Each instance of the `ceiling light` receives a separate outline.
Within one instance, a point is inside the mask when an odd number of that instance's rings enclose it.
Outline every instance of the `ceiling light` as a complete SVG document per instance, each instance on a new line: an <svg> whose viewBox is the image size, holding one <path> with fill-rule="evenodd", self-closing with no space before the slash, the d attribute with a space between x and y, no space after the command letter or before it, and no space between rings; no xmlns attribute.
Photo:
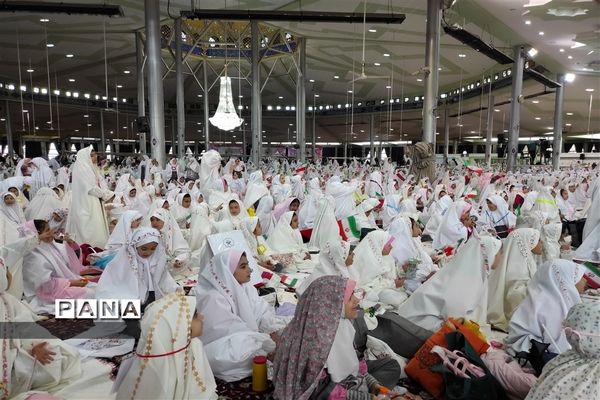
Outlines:
<svg viewBox="0 0 600 400"><path fill-rule="evenodd" d="M539 102L539 100L533 100L532 103L534 104L538 104Z"/></svg>
<svg viewBox="0 0 600 400"><path fill-rule="evenodd" d="M535 117L535 120L541 120L541 117Z"/></svg>
<svg viewBox="0 0 600 400"><path fill-rule="evenodd" d="M502 110L498 109L494 109L495 112L499 112Z"/></svg>
<svg viewBox="0 0 600 400"><path fill-rule="evenodd" d="M68 58L72 58L75 56L72 54L66 54L65 57Z"/></svg>
<svg viewBox="0 0 600 400"><path fill-rule="evenodd" d="M79 132L79 129L76 129L73 131L78 132Z"/></svg>
<svg viewBox="0 0 600 400"><path fill-rule="evenodd" d="M569 127L573 125L571 123L567 123L566 122L565 126Z"/></svg>
<svg viewBox="0 0 600 400"><path fill-rule="evenodd" d="M32 68L25 70L29 73L33 73L34 71L34 69L30 69Z"/></svg>
<svg viewBox="0 0 600 400"><path fill-rule="evenodd" d="M383 56L386 57L390 57L390 54L388 53L383 53Z"/></svg>
<svg viewBox="0 0 600 400"><path fill-rule="evenodd" d="M120 88L124 87L121 85L117 85L116 87L120 89Z"/></svg>
<svg viewBox="0 0 600 400"><path fill-rule="evenodd" d="M381 64L377 62L376 63L375 61L374 66L380 66Z"/></svg>
<svg viewBox="0 0 600 400"><path fill-rule="evenodd" d="M69 78L68 81L71 82L75 82L75 79L73 78Z"/></svg>
<svg viewBox="0 0 600 400"><path fill-rule="evenodd" d="M417 82L422 82L423 80L424 79L418 78L417 77Z"/></svg>
<svg viewBox="0 0 600 400"><path fill-rule="evenodd" d="M90 94L89 93L85 93L84 96L85 97L83 98L90 99Z"/></svg>
<svg viewBox="0 0 600 400"><path fill-rule="evenodd" d="M538 34L541 36L544 36L544 32L542 31L541 30Z"/></svg>
<svg viewBox="0 0 600 400"><path fill-rule="evenodd" d="M315 94L314 97L318 98L319 96L320 98L319 94Z"/></svg>
<svg viewBox="0 0 600 400"><path fill-rule="evenodd" d="M334 79L339 79L339 76L338 75L334 75Z"/></svg>
<svg viewBox="0 0 600 400"><path fill-rule="evenodd" d="M387 85L386 88L387 89L391 89L391 85Z"/></svg>
<svg viewBox="0 0 600 400"><path fill-rule="evenodd" d="M0 121L4 122L5 120L5 118L0 118Z"/></svg>
<svg viewBox="0 0 600 400"><path fill-rule="evenodd" d="M527 25L531 25L531 20L525 20L525 24Z"/></svg>
<svg viewBox="0 0 600 400"><path fill-rule="evenodd" d="M585 91L588 92L594 92L594 89L592 88L586 88Z"/></svg>
<svg viewBox="0 0 600 400"><path fill-rule="evenodd" d="M50 21L48 20L50 19L45 18L41 18L40 21L41 22L45 23Z"/></svg>
<svg viewBox="0 0 600 400"><path fill-rule="evenodd" d="M123 126L123 129L127 129L127 126Z"/></svg>
<svg viewBox="0 0 600 400"><path fill-rule="evenodd" d="M569 48L573 49L586 46L586 44L578 42L574 42L576 43L574 44Z"/></svg>
<svg viewBox="0 0 600 400"><path fill-rule="evenodd" d="M536 49L532 47L533 48L531 48L527 51L527 55L528 54L530 58L532 58L536 56L538 52L537 49Z"/></svg>
<svg viewBox="0 0 600 400"><path fill-rule="evenodd" d="M570 55L569 54L568 59L573 59L573 57L574 56Z"/></svg>
<svg viewBox="0 0 600 400"><path fill-rule="evenodd" d="M54 47L54 44L50 43L48 43L45 45L49 48L50 48Z"/></svg>
<svg viewBox="0 0 600 400"><path fill-rule="evenodd" d="M375 29L369 29L368 31L371 33L375 33L378 31Z"/></svg>
<svg viewBox="0 0 600 400"><path fill-rule="evenodd" d="M571 83L575 80L576 76L574 73L567 73L565 76L565 81L569 83Z"/></svg>
<svg viewBox="0 0 600 400"><path fill-rule="evenodd" d="M458 57L461 58L466 58L466 54L459 54Z"/></svg>
<svg viewBox="0 0 600 400"><path fill-rule="evenodd" d="M283 99L283 96L278 96L279 99Z"/></svg>
<svg viewBox="0 0 600 400"><path fill-rule="evenodd" d="M348 90L348 93L353 93L353 91L352 90Z"/></svg>
<svg viewBox="0 0 600 400"><path fill-rule="evenodd" d="M124 70L123 73L126 74L130 74L130 71L128 70Z"/></svg>
<svg viewBox="0 0 600 400"><path fill-rule="evenodd" d="M90 127L93 125L88 123L87 126Z"/></svg>
<svg viewBox="0 0 600 400"><path fill-rule="evenodd" d="M204 96L202 94L198 94L198 95L196 96L200 98Z"/></svg>
<svg viewBox="0 0 600 400"><path fill-rule="evenodd" d="M594 53L595 51L596 50L592 50L588 52L587 55L590 55Z"/></svg>
<svg viewBox="0 0 600 400"><path fill-rule="evenodd" d="M84 118L88 118L90 116L88 114L84 114L83 116Z"/></svg>
<svg viewBox="0 0 600 400"><path fill-rule="evenodd" d="M558 52L562 52L566 51L562 48L558 50L560 51Z"/></svg>
<svg viewBox="0 0 600 400"><path fill-rule="evenodd" d="M316 81L314 79L310 79L309 82L313 83Z"/></svg>

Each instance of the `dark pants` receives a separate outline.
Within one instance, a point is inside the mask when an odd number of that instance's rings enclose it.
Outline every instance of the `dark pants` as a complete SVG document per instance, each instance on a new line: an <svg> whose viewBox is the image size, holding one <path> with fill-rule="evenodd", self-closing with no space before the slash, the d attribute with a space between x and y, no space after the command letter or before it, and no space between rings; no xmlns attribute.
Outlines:
<svg viewBox="0 0 600 400"><path fill-rule="evenodd" d="M390 389L394 388L398 382L402 371L398 362L390 357L386 357L384 358L370 361L366 361L368 372L380 383L384 386ZM354 343L357 351L361 356L366 350L367 335L369 332L364 319L363 312L360 311L357 319L354 320L353 324L355 328L355 334Z"/></svg>
<svg viewBox="0 0 600 400"><path fill-rule="evenodd" d="M140 320L136 319L124 319L126 326L122 333L129 336L133 337L137 342L140 338L141 332ZM142 317L146 307L155 301L155 291L149 291L147 300L141 306Z"/></svg>
<svg viewBox="0 0 600 400"><path fill-rule="evenodd" d="M581 219L576 221L572 221L568 223L568 228L569 232L572 237L572 247L578 247L582 244L583 240L582 238L583 234L583 230L585 225L586 219Z"/></svg>

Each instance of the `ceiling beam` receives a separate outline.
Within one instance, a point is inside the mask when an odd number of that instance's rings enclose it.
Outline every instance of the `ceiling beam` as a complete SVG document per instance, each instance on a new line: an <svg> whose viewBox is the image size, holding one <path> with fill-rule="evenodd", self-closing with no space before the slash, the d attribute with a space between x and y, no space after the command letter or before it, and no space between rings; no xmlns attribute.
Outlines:
<svg viewBox="0 0 600 400"><path fill-rule="evenodd" d="M271 21L311 22L330 23L362 23L401 24L405 19L405 14L387 13L368 13L364 14L360 13L338 12L302 11L287 11L279 10L275 11L261 10L226 10L204 9L196 9L193 11L182 11L181 16L188 19L217 20L248 20Z"/></svg>
<svg viewBox="0 0 600 400"><path fill-rule="evenodd" d="M15 1L7 2L5 1L0 4L0 12L28 12L40 14L51 13L56 13L73 15L77 15L81 14L90 15L117 16L124 16L121 6L116 5L104 4L67 3L62 2L58 3L53 3L41 1Z"/></svg>

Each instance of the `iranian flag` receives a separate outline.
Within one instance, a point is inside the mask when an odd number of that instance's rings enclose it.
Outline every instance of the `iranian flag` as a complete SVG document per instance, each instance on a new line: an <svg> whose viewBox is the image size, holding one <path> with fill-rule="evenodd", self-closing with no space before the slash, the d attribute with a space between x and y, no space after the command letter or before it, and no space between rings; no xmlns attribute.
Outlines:
<svg viewBox="0 0 600 400"><path fill-rule="evenodd" d="M338 223L340 224L345 236L344 240L351 240L355 239L360 240L361 231L356 220L355 216L350 216L343 219Z"/></svg>
<svg viewBox="0 0 600 400"><path fill-rule="evenodd" d="M303 176L305 172L306 168L306 165L301 165L297 167L294 172L295 175L299 175Z"/></svg>
<svg viewBox="0 0 600 400"><path fill-rule="evenodd" d="M467 168L470 171L477 174L477 175L481 175L483 172L483 168L476 166L470 159L466 159L464 162L464 164Z"/></svg>

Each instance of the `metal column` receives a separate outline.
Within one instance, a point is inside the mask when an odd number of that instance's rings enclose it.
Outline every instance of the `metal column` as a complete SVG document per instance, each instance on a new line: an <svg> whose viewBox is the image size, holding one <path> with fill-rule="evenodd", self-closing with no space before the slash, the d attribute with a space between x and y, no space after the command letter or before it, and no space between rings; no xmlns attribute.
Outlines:
<svg viewBox="0 0 600 400"><path fill-rule="evenodd" d="M251 44L252 56L251 63L252 85L251 114L252 140L252 160L256 167L258 167L261 156L262 134L262 113L260 67L260 33L257 20L251 20Z"/></svg>
<svg viewBox="0 0 600 400"><path fill-rule="evenodd" d="M145 87L143 67L144 63L143 50L143 44L140 32L136 32L135 36L136 40L136 63L137 93L138 117L145 117ZM139 132L140 150L140 154L147 154L146 132Z"/></svg>
<svg viewBox="0 0 600 400"><path fill-rule="evenodd" d="M297 142L299 146L300 155L299 160L305 163L306 155L306 87L306 38L300 38L296 48L299 54L298 70L296 88L296 122Z"/></svg>
<svg viewBox="0 0 600 400"><path fill-rule="evenodd" d="M175 148L177 133L175 116L171 115L171 144L172 156L174 158L177 156L176 147ZM170 159L172 157L166 156Z"/></svg>
<svg viewBox="0 0 600 400"><path fill-rule="evenodd" d="M161 38L160 25L160 5L158 1L154 0L145 0L145 14L146 48L148 75L149 109L150 117L149 123L151 134L151 151L152 157L156 159L163 168L166 160L165 149L164 102L162 75L161 67L162 63L160 51L161 51L160 42Z"/></svg>
<svg viewBox="0 0 600 400"><path fill-rule="evenodd" d="M512 72L512 86L511 101L509 134L507 150L507 171L510 172L514 171L516 165L518 146L518 142L520 126L520 110L521 106L520 101L520 97L522 93L524 60L523 49L523 45L518 45L514 47L514 62Z"/></svg>
<svg viewBox="0 0 600 400"><path fill-rule="evenodd" d="M184 87L182 55L182 40L181 17L175 19L175 37L176 47L175 51L176 63L176 96L177 118L177 154L179 158L183 158L185 154L185 115L184 92Z"/></svg>
<svg viewBox="0 0 600 400"><path fill-rule="evenodd" d="M313 109L312 130L312 158L314 162L317 158L316 153L316 111L315 102L313 99Z"/></svg>
<svg viewBox="0 0 600 400"><path fill-rule="evenodd" d="M436 124L436 114L438 98L439 66L440 31L442 8L442 0L427 0L426 48L425 65L427 71L425 75L425 90L423 110L423 132L422 141L430 143L435 143Z"/></svg>
<svg viewBox="0 0 600 400"><path fill-rule="evenodd" d="M208 76L208 64L206 59L204 59L203 64L203 74L204 96L204 101L203 105L204 113L204 121L203 125L205 136L205 151L209 151L210 137L210 132L209 109L209 99Z"/></svg>
<svg viewBox="0 0 600 400"><path fill-rule="evenodd" d="M104 111L102 107L100 110L100 135L101 133L100 142L100 149L96 150L100 153L105 153L106 151L106 140L104 126L104 115L103 113Z"/></svg>
<svg viewBox="0 0 600 400"><path fill-rule="evenodd" d="M552 159L552 165L554 170L558 170L562 145L563 117L564 94L565 78L564 74L557 74L557 80L561 85L560 87L556 88L555 97L554 131Z"/></svg>
<svg viewBox="0 0 600 400"><path fill-rule="evenodd" d="M485 159L486 164L489 168L491 166L492 152L492 145L493 123L493 114L494 110L493 109L495 101L494 102L494 97L490 92L488 95L487 117L486 130L486 136ZM490 91L491 89L491 83L490 85Z"/></svg>
<svg viewBox="0 0 600 400"><path fill-rule="evenodd" d="M374 114L370 114L369 136L370 146L370 163L371 167L374 163L375 155L375 150L373 138L374 138L375 123Z"/></svg>
<svg viewBox="0 0 600 400"><path fill-rule="evenodd" d="M11 158L14 156L14 150L13 135L10 118L10 113L9 100L6 100L5 103L5 122L7 138L8 153L8 157Z"/></svg>
<svg viewBox="0 0 600 400"><path fill-rule="evenodd" d="M449 108L447 104L444 110L444 165L448 166L449 158L449 143L450 129L449 112Z"/></svg>

